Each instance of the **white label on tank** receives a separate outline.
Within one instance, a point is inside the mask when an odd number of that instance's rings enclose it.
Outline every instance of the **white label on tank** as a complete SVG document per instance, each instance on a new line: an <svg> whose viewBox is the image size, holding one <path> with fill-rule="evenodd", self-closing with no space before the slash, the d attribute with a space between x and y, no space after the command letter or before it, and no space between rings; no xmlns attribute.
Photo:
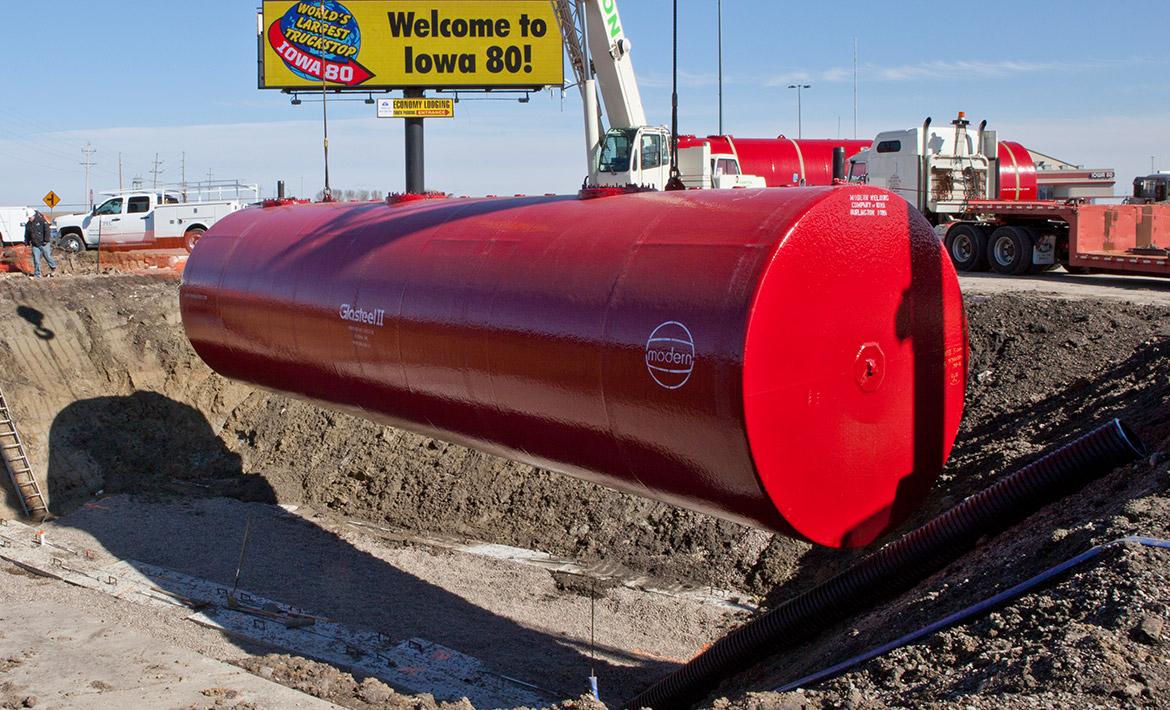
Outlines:
<svg viewBox="0 0 1170 710"><path fill-rule="evenodd" d="M692 375L695 363L695 349L693 336L686 326L676 321L668 321L655 328L648 338L645 349L645 364L651 376L658 385L669 390L675 390L684 386Z"/></svg>
<svg viewBox="0 0 1170 710"><path fill-rule="evenodd" d="M346 304L342 304L339 309L339 315L342 320L369 325L377 327L383 327L384 323L385 309L366 309Z"/></svg>
<svg viewBox="0 0 1170 710"><path fill-rule="evenodd" d="M882 195L858 194L860 195L850 195L850 216L857 217L871 217L875 218L888 216L888 211L887 204L888 196Z"/></svg>

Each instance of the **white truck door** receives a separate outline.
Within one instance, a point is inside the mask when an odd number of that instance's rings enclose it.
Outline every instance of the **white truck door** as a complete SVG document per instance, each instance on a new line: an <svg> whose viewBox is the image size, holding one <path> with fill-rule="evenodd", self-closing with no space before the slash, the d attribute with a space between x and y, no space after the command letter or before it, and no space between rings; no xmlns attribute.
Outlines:
<svg viewBox="0 0 1170 710"><path fill-rule="evenodd" d="M640 184L650 184L660 188L665 185L669 177L669 162L665 167L665 175L662 157L662 136L656 133L642 132L639 139L638 158L641 174L636 182Z"/></svg>
<svg viewBox="0 0 1170 710"><path fill-rule="evenodd" d="M101 246L121 244L121 225L124 215L124 198L118 197L107 200L95 209L92 218L86 228L91 241Z"/></svg>
<svg viewBox="0 0 1170 710"><path fill-rule="evenodd" d="M151 197L144 195L130 196L127 201L126 213L121 223L120 243L129 244L145 243L148 237L150 217L152 213Z"/></svg>

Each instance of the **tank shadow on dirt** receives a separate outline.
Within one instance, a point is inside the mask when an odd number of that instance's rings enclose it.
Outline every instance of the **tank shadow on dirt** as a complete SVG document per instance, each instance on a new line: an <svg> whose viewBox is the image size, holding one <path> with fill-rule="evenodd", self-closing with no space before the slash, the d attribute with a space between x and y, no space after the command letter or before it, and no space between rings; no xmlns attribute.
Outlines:
<svg viewBox="0 0 1170 710"><path fill-rule="evenodd" d="M239 589L294 606L356 628L373 629L396 642L417 636L475 656L496 672L537 682L564 697L579 696L591 659L562 639L532 630L486 610L356 548L336 534L275 506L276 494L263 477L243 471L240 458L226 447L199 410L158 394L140 391L126 397L103 397L75 402L58 415L51 428L48 482L54 513L65 516L57 523L87 533L115 558L164 567L231 588L246 526L251 530ZM608 678L609 690L616 695L632 693L671 667L610 648L603 652L624 662L622 666L597 661L598 675ZM244 652L258 651L247 643L234 641Z"/></svg>
<svg viewBox="0 0 1170 710"><path fill-rule="evenodd" d="M261 503L276 503L276 496L263 477L243 474L240 457L226 448L202 414L194 408L152 392L139 391L127 397L102 397L72 402L57 415L51 427L47 485L53 514L64 515L96 494L174 494L200 497L223 496Z"/></svg>

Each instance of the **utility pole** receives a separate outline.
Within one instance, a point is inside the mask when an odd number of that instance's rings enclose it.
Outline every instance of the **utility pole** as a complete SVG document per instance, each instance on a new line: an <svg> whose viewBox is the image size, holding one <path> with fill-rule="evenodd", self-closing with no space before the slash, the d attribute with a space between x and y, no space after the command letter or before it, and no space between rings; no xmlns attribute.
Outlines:
<svg viewBox="0 0 1170 710"><path fill-rule="evenodd" d="M185 167L185 150L181 154L181 186L183 197L183 201L187 202L187 185Z"/></svg>
<svg viewBox="0 0 1170 710"><path fill-rule="evenodd" d="M118 154L118 170L119 188L119 192L122 192L124 190L123 181L123 175L122 154L120 151Z"/></svg>
<svg viewBox="0 0 1170 710"><path fill-rule="evenodd" d="M329 146L328 133L326 81L324 67L322 62L321 79L323 122L324 177L324 201L331 201L332 197L329 174ZM411 158L409 147L410 141L410 129L408 124L407 131L407 150L406 159L408 167L408 182L409 180L409 166ZM326 9L325 0L320 0L319 5L323 14ZM419 120L419 127L420 143L419 150L421 155L421 120ZM326 39L323 34L319 36L322 40ZM407 192L411 192L408 185ZM420 185L419 192L423 191ZM410 124L410 118L406 122Z"/></svg>
<svg viewBox="0 0 1170 710"><path fill-rule="evenodd" d="M164 171L161 167L163 161L160 161L158 152L156 154L151 172L153 176L153 189L157 189L158 185L158 177Z"/></svg>
<svg viewBox="0 0 1170 710"><path fill-rule="evenodd" d="M798 138L802 138L802 114L801 93L803 89L811 88L811 85L807 84L793 84L786 87L790 89L796 89L798 100Z"/></svg>
<svg viewBox="0 0 1170 710"><path fill-rule="evenodd" d="M858 136L858 39L855 35L854 40L853 73L853 138L856 140Z"/></svg>
<svg viewBox="0 0 1170 710"><path fill-rule="evenodd" d="M93 208L90 190L90 169L97 164L93 160L93 155L97 152L88 141L86 145L82 150L84 158L81 164L85 169L85 189L84 198L86 202L88 210Z"/></svg>

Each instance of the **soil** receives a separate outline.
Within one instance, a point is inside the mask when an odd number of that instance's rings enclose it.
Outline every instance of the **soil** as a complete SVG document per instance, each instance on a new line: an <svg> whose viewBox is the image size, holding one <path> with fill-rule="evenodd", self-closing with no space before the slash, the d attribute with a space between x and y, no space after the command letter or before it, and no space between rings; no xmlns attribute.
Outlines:
<svg viewBox="0 0 1170 710"><path fill-rule="evenodd" d="M286 654L271 654L261 657L254 657L241 660L236 664L252 673L353 710L475 710L466 699L456 702L437 702L429 695L404 696L373 677L358 681L350 674L341 672L329 665ZM567 700L555 706L564 710L605 710L605 706L587 695L575 700Z"/></svg>
<svg viewBox="0 0 1170 710"><path fill-rule="evenodd" d="M676 584L738 589L776 604L847 566L859 553L825 550L396 430L222 379L200 362L181 333L175 282L128 276L68 276L44 282L0 276L0 379L57 515L75 510L101 491L152 497L222 497L301 505L419 535L522 546ZM1055 584L987 616L871 662L817 688L781 696L764 692L982 598L1100 542L1135 533L1166 537L1170 528L1170 477L1165 460L1123 468L981 546L882 609L826 630L818 639L729 680L707 703L716 707L796 707L961 705L1170 705L1170 647L1165 629L1170 617L1169 552L1115 549ZM916 525L1048 449L1120 415L1155 452L1170 447L1169 305L982 292L967 297L972 352L966 412L952 457ZM369 705L341 679L334 702L351 707L398 707ZM254 658L276 671L289 665ZM10 493L7 515L16 515Z"/></svg>

